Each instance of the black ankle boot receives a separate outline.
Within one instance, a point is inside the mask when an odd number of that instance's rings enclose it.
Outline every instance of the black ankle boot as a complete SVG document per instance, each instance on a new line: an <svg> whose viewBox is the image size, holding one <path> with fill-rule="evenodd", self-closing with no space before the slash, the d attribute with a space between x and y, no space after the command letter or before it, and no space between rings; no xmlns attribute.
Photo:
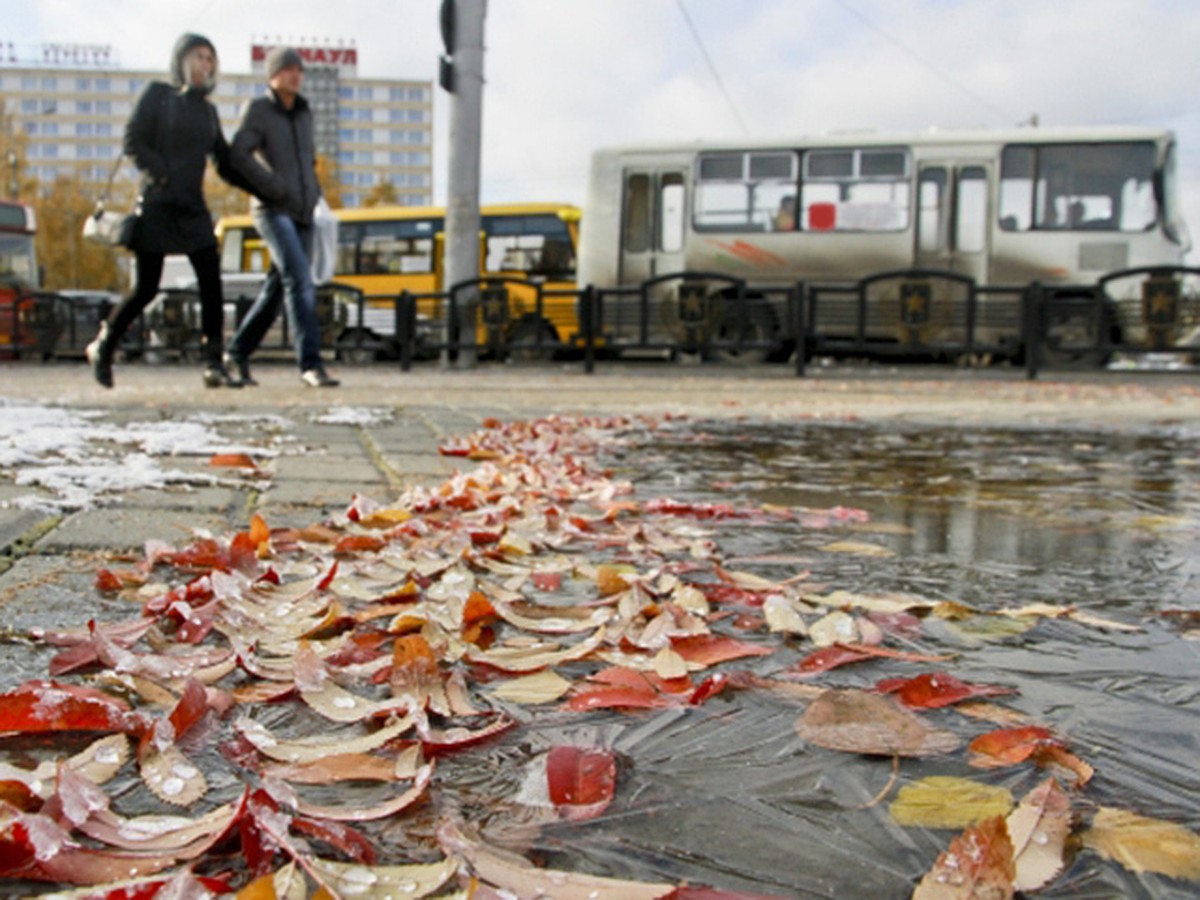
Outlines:
<svg viewBox="0 0 1200 900"><path fill-rule="evenodd" d="M227 352L223 358L223 362L226 368L234 371L243 386L256 386L258 383L252 375L248 361L244 358L237 357L232 354Z"/></svg>
<svg viewBox="0 0 1200 900"><path fill-rule="evenodd" d="M95 379L101 386L111 389L114 385L112 362L113 353L110 340L108 322L101 322L99 333L85 349L85 355L92 368Z"/></svg>
<svg viewBox="0 0 1200 900"><path fill-rule="evenodd" d="M235 379L220 361L208 363L203 373L203 380L206 387L211 388L225 387L230 388L240 388L244 386L241 380Z"/></svg>

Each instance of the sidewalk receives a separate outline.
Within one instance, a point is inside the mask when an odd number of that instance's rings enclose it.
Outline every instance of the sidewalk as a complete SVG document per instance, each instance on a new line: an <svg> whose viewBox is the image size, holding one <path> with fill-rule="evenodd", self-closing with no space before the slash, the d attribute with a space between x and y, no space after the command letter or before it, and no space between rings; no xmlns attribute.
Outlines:
<svg viewBox="0 0 1200 900"><path fill-rule="evenodd" d="M489 417L511 420L554 414L639 414L929 424L969 427L1070 427L1112 429L1200 429L1200 379L1196 375L1109 373L1027 382L1018 370L968 371L929 368L816 370L799 380L785 366L750 370L665 364L605 364L589 377L579 364L514 367L485 365L469 372L424 366L406 374L391 366L336 367L344 386L329 391L303 387L291 366L276 363L255 367L261 386L240 390L204 390L198 367L118 365L114 391L99 389L83 364L7 363L1 367L3 413L25 438L41 434L42 425L23 424L31 409L56 411L68 421L48 424L48 449L82 435L83 449L61 462L77 466L90 460L96 472L62 474L84 482L82 502L63 502L61 485L16 483L33 475L30 465L0 463L0 622L10 628L59 619L75 621L96 596L90 584L99 560L115 553L139 553L149 537L179 544L197 528L220 534L243 529L256 511L272 526L309 525L346 508L357 492L384 502L414 484L436 484L469 462L437 454L447 437L470 433ZM93 498L89 479L131 473L145 465L154 484L109 482L109 492ZM255 472L209 466L213 453L245 452L261 467Z"/></svg>

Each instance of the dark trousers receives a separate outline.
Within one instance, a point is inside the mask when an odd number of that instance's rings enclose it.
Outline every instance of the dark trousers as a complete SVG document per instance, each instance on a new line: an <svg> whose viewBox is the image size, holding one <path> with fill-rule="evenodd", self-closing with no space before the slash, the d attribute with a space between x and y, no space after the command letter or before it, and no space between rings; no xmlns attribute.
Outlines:
<svg viewBox="0 0 1200 900"><path fill-rule="evenodd" d="M221 361L223 341L223 301L219 259L216 244L187 254L196 276L201 303L201 322L203 334L203 350L206 364L216 364ZM119 346L121 338L137 318L158 294L164 262L164 253L136 253L136 277L134 291L113 309L108 318L109 332L108 347L114 349Z"/></svg>

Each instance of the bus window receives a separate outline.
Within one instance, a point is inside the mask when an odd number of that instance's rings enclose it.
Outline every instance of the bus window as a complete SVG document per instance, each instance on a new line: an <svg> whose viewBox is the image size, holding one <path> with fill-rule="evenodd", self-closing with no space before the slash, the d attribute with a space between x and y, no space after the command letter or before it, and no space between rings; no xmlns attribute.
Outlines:
<svg viewBox="0 0 1200 900"><path fill-rule="evenodd" d="M222 237L220 267L222 272L241 272L243 263L243 244L245 236L245 230L240 228L226 230Z"/></svg>
<svg viewBox="0 0 1200 900"><path fill-rule="evenodd" d="M945 167L931 167L921 170L918 198L918 250L926 252L935 252L947 249L947 225L945 211L945 195L947 184L947 173Z"/></svg>
<svg viewBox="0 0 1200 900"><path fill-rule="evenodd" d="M1154 148L1150 142L1118 142L1103 144L1062 144L1037 147L1006 146L1002 156L1000 226L1007 230L1087 230L1137 232L1150 230L1159 217L1153 190Z"/></svg>
<svg viewBox="0 0 1200 900"><path fill-rule="evenodd" d="M908 227L910 200L908 177L909 155L905 149L862 149L817 150L804 152L800 228L808 230L858 231L899 231Z"/></svg>
<svg viewBox="0 0 1200 900"><path fill-rule="evenodd" d="M661 251L674 253L683 250L685 215L684 211L685 191L682 174L677 173L667 173L662 178L660 188L660 218L659 227Z"/></svg>
<svg viewBox="0 0 1200 900"><path fill-rule="evenodd" d="M694 224L698 231L765 231L775 227L777 213L787 197L796 195L797 155L789 151L761 151L761 152L701 154L699 161L695 194Z"/></svg>
<svg viewBox="0 0 1200 900"><path fill-rule="evenodd" d="M987 207L987 184L985 168L978 166L964 166L959 175L955 217L955 249L961 252L974 253L982 252L985 248Z"/></svg>
<svg viewBox="0 0 1200 900"><path fill-rule="evenodd" d="M486 237L485 270L491 272L513 272L569 280L574 278L575 256L570 233L566 223L556 215L538 214L534 215L495 215L483 217L482 224Z"/></svg>
<svg viewBox="0 0 1200 900"><path fill-rule="evenodd" d="M357 274L388 274L433 273L434 235L440 224L431 220L413 220L411 221L372 222L362 223L358 249Z"/></svg>

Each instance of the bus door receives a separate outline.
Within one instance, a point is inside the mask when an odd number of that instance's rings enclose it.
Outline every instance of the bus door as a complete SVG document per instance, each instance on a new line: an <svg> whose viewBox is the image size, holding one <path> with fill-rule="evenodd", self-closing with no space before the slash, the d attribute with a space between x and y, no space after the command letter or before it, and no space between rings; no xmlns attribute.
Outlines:
<svg viewBox="0 0 1200 900"><path fill-rule="evenodd" d="M988 275L988 233L990 197L990 166L981 162L962 163L933 161L920 164L918 185L918 214L914 262L917 267L947 270L970 277L980 284L986 284Z"/></svg>
<svg viewBox="0 0 1200 900"><path fill-rule="evenodd" d="M623 179L622 226L619 280L623 284L637 284L660 275L684 270L684 245L686 214L686 186L684 170L675 168L637 167L625 170Z"/></svg>

